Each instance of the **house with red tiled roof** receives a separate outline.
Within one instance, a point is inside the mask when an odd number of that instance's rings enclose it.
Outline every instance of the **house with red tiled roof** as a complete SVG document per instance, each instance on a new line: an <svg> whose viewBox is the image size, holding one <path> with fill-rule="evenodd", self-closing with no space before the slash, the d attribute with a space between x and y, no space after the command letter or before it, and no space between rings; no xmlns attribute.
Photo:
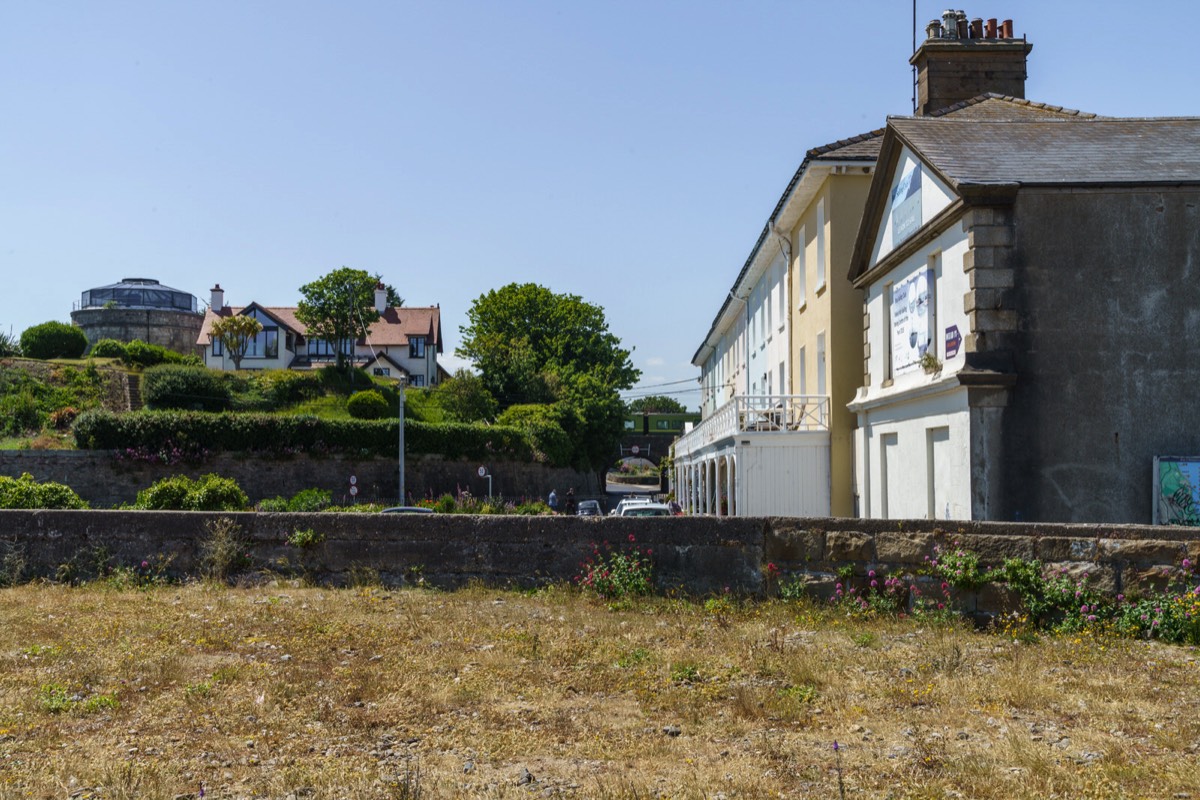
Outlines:
<svg viewBox="0 0 1200 800"><path fill-rule="evenodd" d="M439 383L446 373L436 360L443 348L439 307L388 306L386 288L380 283L375 289L375 308L380 318L370 325L367 335L352 343L349 355L354 364L377 376L406 379L409 386L427 386ZM212 326L219 319L237 315L252 316L264 328L250 343L241 365L243 369L308 369L335 363L337 355L337 344L309 336L307 327L296 317L296 307L265 306L254 301L242 307L225 304L224 291L219 284L212 289L210 306L205 314L197 344L202 349L205 364L213 369L234 370L233 360L212 335Z"/></svg>

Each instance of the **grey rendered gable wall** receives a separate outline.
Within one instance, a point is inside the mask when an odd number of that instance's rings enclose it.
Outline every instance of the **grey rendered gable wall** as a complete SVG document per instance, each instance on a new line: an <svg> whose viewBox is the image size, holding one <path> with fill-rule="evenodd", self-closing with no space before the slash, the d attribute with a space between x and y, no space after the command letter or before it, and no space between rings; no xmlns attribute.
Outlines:
<svg viewBox="0 0 1200 800"><path fill-rule="evenodd" d="M1100 521L1114 523L1149 523L1151 518L1150 475L1153 455L1200 455L1200 191L1200 186L1070 189L1023 187L1015 202L1012 300L1020 314L1013 365L1020 377L1004 415L1004 503L991 518L1048 521Z"/></svg>

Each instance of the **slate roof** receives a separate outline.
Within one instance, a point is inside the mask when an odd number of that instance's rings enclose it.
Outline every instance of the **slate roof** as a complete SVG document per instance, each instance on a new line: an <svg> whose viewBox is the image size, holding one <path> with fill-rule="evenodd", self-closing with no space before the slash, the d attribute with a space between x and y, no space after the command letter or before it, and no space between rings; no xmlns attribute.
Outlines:
<svg viewBox="0 0 1200 800"><path fill-rule="evenodd" d="M1200 182L1200 118L1095 118L1091 119L985 120L954 117L932 118L892 118L888 122L905 143L923 155L952 185L981 184L1065 185L1185 183Z"/></svg>
<svg viewBox="0 0 1200 800"><path fill-rule="evenodd" d="M1057 117L1083 119L1091 119L1098 118L1096 114L996 93L986 93L933 112L927 116L936 118L953 114L957 118L982 119L1043 119L1049 117Z"/></svg>
<svg viewBox="0 0 1200 800"><path fill-rule="evenodd" d="M873 164L878 159L885 129L881 128L843 139L810 149L786 186L742 267L691 361L697 363L731 302L731 297L741 283L768 237L771 225L778 217L789 197L813 161L860 161ZM970 120L1007 119L1066 119L1079 120L1096 118L1095 114L995 93L985 93L934 112L931 116Z"/></svg>

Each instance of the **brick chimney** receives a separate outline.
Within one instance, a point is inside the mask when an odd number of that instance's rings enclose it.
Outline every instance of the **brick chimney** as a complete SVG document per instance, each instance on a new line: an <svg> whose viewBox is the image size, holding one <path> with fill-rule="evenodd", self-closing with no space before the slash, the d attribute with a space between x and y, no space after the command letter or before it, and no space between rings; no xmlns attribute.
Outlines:
<svg viewBox="0 0 1200 800"><path fill-rule="evenodd" d="M954 104L988 92L1020 98L1025 98L1026 58L1033 46L1023 38L1014 38L1012 20L1005 20L998 25L996 19L989 19L985 26L981 17L968 22L965 12L947 9L939 20L932 20L926 27L927 38L910 59L917 71L917 115L927 115Z"/></svg>

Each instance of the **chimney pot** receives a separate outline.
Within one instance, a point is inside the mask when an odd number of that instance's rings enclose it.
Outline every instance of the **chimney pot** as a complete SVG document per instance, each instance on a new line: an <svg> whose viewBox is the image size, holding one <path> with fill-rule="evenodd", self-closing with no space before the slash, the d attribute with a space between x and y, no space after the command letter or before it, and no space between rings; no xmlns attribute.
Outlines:
<svg viewBox="0 0 1200 800"><path fill-rule="evenodd" d="M983 22L982 18L976 18L970 21L970 37L973 39L978 39L983 38Z"/></svg>
<svg viewBox="0 0 1200 800"><path fill-rule="evenodd" d="M1013 23L1011 19L1008 19L1001 22L1001 27L1000 38L1010 39L1013 38Z"/></svg>
<svg viewBox="0 0 1200 800"><path fill-rule="evenodd" d="M957 38L957 15L955 11L951 9L943 10L942 17L943 38Z"/></svg>
<svg viewBox="0 0 1200 800"><path fill-rule="evenodd" d="M932 20L927 24L926 29L927 39L934 39L941 38L942 32L942 26L940 20Z"/></svg>
<svg viewBox="0 0 1200 800"><path fill-rule="evenodd" d="M986 38L991 39L995 39L997 36L997 21L995 18L987 19L986 28Z"/></svg>

